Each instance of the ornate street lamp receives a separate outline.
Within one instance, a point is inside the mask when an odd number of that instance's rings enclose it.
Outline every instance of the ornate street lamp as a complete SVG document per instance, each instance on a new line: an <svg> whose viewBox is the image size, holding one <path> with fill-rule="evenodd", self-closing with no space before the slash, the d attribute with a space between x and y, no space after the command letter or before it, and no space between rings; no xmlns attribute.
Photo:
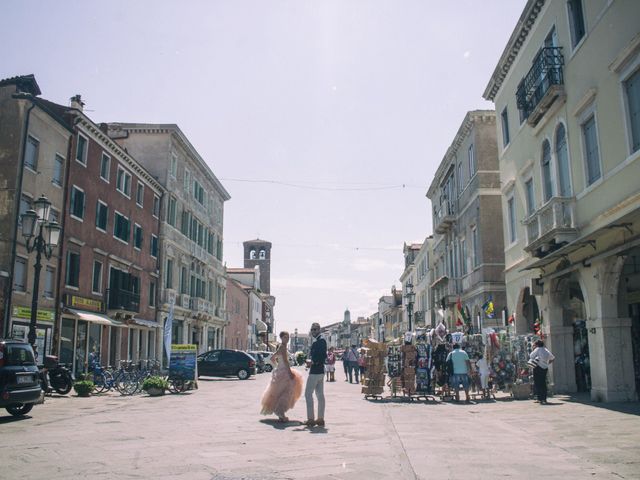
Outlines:
<svg viewBox="0 0 640 480"><path fill-rule="evenodd" d="M409 331L412 332L412 311L414 303L415 298L415 294L413 291L413 284L410 282L405 285L405 297L407 304L407 310L409 326Z"/></svg>
<svg viewBox="0 0 640 480"><path fill-rule="evenodd" d="M36 339L36 329L41 259L43 253L47 259L50 259L54 248L58 245L61 231L61 227L56 221L48 221L51 207L51 203L43 194L34 203L34 208L21 215L22 227L22 234L26 241L26 248L29 253L36 251L36 261L34 267L34 279L28 338L29 343L34 347Z"/></svg>

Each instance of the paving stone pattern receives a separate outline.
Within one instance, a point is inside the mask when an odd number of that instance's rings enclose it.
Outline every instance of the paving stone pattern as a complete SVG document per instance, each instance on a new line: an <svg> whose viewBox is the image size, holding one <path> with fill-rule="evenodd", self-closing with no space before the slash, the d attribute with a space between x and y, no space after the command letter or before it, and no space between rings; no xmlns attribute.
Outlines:
<svg viewBox="0 0 640 480"><path fill-rule="evenodd" d="M477 404L380 402L364 400L357 385L344 382L338 371L335 383L324 384L327 398L326 428L307 428L300 423L305 419L304 397L290 413L291 422L283 425L259 414L259 399L271 376L265 373L244 382L236 379L201 379L198 391L180 395L122 397L114 393L89 398L53 397L33 409L29 417L18 421L0 411L0 478L5 479L187 479L191 480L362 479L609 479L640 479L640 407L639 403L603 405L564 397L551 399L552 404L544 407L531 401L512 401L505 399Z"/></svg>

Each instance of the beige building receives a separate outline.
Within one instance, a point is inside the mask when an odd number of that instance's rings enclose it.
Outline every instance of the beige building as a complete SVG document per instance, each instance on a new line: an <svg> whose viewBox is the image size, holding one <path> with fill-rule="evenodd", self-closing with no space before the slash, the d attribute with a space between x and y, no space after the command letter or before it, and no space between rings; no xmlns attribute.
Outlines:
<svg viewBox="0 0 640 480"><path fill-rule="evenodd" d="M415 299L415 303L413 308L414 328L435 326L435 311L432 291L430 287L431 281L433 250L433 236L428 236L424 241L416 255L414 260L415 268L415 281L414 285Z"/></svg>
<svg viewBox="0 0 640 480"><path fill-rule="evenodd" d="M551 369L555 392L590 391L593 400L610 401L635 400L640 384L640 2L633 0L580 0L558 1L529 0L484 92L484 98L494 101L498 118L497 126L504 219L505 267L508 309L515 312L517 332L530 332L539 318L549 346L557 358Z"/></svg>
<svg viewBox="0 0 640 480"><path fill-rule="evenodd" d="M443 320L450 329L455 329L457 317L457 305L459 301L475 329L502 324L502 310L506 304L504 278L504 255L502 237L502 216L495 125L495 115L494 111L479 110L468 112L438 168L427 193L433 207L433 279L431 285L432 292L438 311L445 314L438 314L438 321ZM492 300L494 313L489 315L483 306Z"/></svg>
<svg viewBox="0 0 640 480"><path fill-rule="evenodd" d="M109 125L109 134L152 174L168 192L161 201L160 251L161 283L158 321L163 325L169 313L170 305L174 303L173 343L192 343L198 345L198 352L224 347L224 329L227 324L226 303L226 277L222 261L223 255L223 222L224 202L230 199L229 194L191 143L176 124L148 124L114 123Z"/></svg>

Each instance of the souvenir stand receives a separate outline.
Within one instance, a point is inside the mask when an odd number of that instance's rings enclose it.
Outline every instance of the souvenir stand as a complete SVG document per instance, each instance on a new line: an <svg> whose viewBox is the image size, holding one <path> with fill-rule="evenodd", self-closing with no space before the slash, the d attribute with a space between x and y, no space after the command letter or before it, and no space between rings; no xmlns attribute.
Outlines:
<svg viewBox="0 0 640 480"><path fill-rule="evenodd" d="M366 339L363 343L367 350L365 350L365 364L364 385L361 390L366 399L374 399L381 400L384 387L385 377L385 359L387 352L386 344L377 342L371 339Z"/></svg>
<svg viewBox="0 0 640 480"><path fill-rule="evenodd" d="M487 333L487 361L489 361L492 372L493 383L496 388L505 391L510 391L516 379L516 366L513 360L510 338L505 332L497 332L492 329Z"/></svg>
<svg viewBox="0 0 640 480"><path fill-rule="evenodd" d="M416 362L416 397L419 399L423 398L426 401L435 401L435 398L431 395L431 377L432 355L432 347L430 341L430 337L425 329L417 329L415 340L417 357Z"/></svg>
<svg viewBox="0 0 640 480"><path fill-rule="evenodd" d="M486 357L486 349L485 336L481 334L468 334L463 337L461 346L468 355L470 360L471 364L475 366L477 361L482 357ZM477 367L469 374L470 382L470 397L474 399L490 399L491 397L495 398L491 391L484 391L482 388L481 379Z"/></svg>
<svg viewBox="0 0 640 480"><path fill-rule="evenodd" d="M527 399L531 396L533 380L533 369L529 362L529 358L531 353L535 347L535 342L541 338L536 335L531 334L527 335L520 335L511 337L510 341L513 361L516 367L516 376L514 384L511 389L511 393L514 399Z"/></svg>
<svg viewBox="0 0 640 480"><path fill-rule="evenodd" d="M387 345L387 373L389 378L387 385L390 389L391 396L395 397L402 393L402 358L400 344L394 342Z"/></svg>
<svg viewBox="0 0 640 480"><path fill-rule="evenodd" d="M451 392L448 385L449 381L449 373L446 367L446 359L448 354L452 349L452 336L447 333L444 323L439 323L431 332L431 345L433 350L432 357L432 368L431 366L433 386L432 390L435 396L439 396L442 401L450 400L455 397Z"/></svg>

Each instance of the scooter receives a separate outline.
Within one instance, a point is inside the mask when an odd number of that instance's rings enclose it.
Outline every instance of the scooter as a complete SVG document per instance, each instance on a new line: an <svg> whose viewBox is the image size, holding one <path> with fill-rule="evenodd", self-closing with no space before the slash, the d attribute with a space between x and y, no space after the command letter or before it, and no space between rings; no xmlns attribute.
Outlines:
<svg viewBox="0 0 640 480"><path fill-rule="evenodd" d="M44 356L44 364L40 372L42 387L45 393L51 393L54 389L58 394L65 395L71 391L75 379L71 370L64 365L59 363L57 356L49 355Z"/></svg>

